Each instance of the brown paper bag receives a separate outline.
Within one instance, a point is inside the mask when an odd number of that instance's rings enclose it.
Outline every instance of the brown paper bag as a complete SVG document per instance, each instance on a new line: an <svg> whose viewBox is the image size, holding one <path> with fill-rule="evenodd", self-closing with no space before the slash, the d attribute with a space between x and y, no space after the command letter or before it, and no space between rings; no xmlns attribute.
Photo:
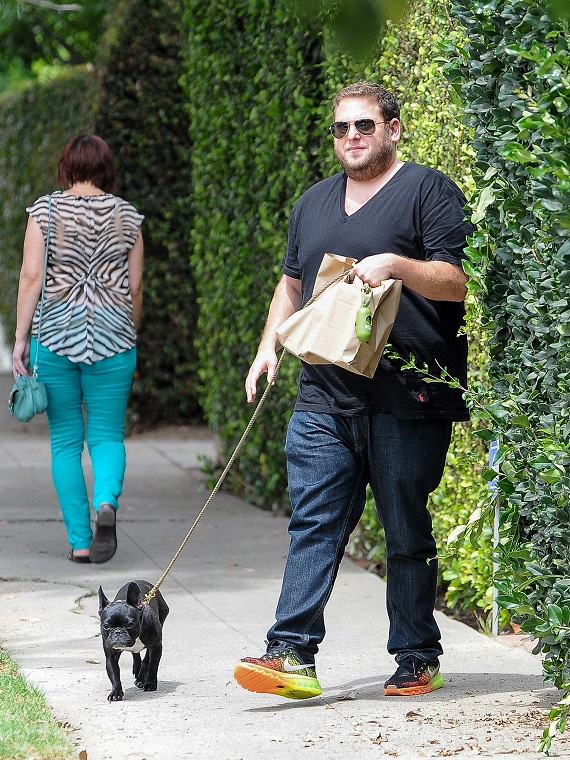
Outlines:
<svg viewBox="0 0 570 760"><path fill-rule="evenodd" d="M380 286L371 289L372 300L368 305L372 313L372 330L370 339L363 343L356 337L355 324L356 314L361 304L361 293L362 281L355 276L353 283L343 279L327 288L310 303L287 319L277 330L277 337L285 349L308 364L332 364L372 379L398 312L402 281L391 279L382 282ZM327 284L352 268L355 259L329 254L325 254L319 270L313 292L318 294Z"/></svg>

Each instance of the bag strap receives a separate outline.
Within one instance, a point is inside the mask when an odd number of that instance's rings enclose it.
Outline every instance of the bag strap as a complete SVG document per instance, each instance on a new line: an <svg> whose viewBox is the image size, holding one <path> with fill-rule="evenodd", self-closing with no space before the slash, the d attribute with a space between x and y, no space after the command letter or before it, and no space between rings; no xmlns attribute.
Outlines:
<svg viewBox="0 0 570 760"><path fill-rule="evenodd" d="M32 370L33 376L37 376L39 346L41 333L41 327L45 289L47 274L47 269L49 245L50 241L51 227L52 196L51 193L48 197L48 224L45 248L44 265L44 274L40 302L38 320L38 333L36 341L36 349L34 362Z"/></svg>

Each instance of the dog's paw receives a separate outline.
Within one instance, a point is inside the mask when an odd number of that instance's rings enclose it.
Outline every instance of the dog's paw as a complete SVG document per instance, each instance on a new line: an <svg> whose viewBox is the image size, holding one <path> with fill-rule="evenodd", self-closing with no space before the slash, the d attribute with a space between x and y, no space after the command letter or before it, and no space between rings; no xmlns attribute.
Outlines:
<svg viewBox="0 0 570 760"><path fill-rule="evenodd" d="M111 702L114 701L122 701L124 694L125 693L121 690L117 689L113 689L110 693L107 698L107 700Z"/></svg>
<svg viewBox="0 0 570 760"><path fill-rule="evenodd" d="M140 689L146 691L157 691L157 681L152 682L147 680L135 679L135 685Z"/></svg>

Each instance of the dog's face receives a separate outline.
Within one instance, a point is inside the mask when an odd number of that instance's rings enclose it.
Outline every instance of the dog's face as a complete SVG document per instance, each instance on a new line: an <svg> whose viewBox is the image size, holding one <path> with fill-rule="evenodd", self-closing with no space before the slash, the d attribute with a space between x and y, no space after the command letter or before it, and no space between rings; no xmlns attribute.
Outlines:
<svg viewBox="0 0 570 760"><path fill-rule="evenodd" d="M127 594L127 600L117 599L111 603L100 588L99 589L99 614L101 622L101 632L104 644L108 647L118 650L140 651L143 647L140 640L143 616L143 607L140 603L140 595L135 592Z"/></svg>

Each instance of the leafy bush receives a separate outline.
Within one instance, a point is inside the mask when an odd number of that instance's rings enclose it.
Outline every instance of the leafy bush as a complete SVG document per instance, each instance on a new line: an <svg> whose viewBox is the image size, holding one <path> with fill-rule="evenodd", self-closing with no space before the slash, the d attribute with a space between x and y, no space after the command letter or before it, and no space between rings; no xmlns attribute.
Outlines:
<svg viewBox="0 0 570 760"><path fill-rule="evenodd" d="M284 0L270 3L253 0L215 0L207 5L199 0L185 0L185 19L188 32L184 84L190 108L190 132L193 149L192 203L194 215L191 239L191 256L200 307L197 340L200 361L201 399L208 422L221 439L222 455L230 455L253 411L246 405L244 383L247 370L255 354L272 292L280 276L282 258L286 247L287 217L293 201L320 176L314 150L322 141L325 129L316 117L316 104L322 101L321 42L301 29ZM286 424L293 405L298 362L290 355L284 362L277 384L230 474L234 487L258 504L286 504L286 482L283 447Z"/></svg>
<svg viewBox="0 0 570 760"><path fill-rule="evenodd" d="M447 70L463 96L474 135L479 190L476 210L484 222L469 251L474 285L482 299L491 336L490 388L487 395L474 395L473 403L490 429L481 431L482 437L500 439L501 542L497 548L499 603L511 612L526 633L537 639L536 652L543 652L545 677L564 691L570 688L570 580L568 572L568 549L570 542L570 347L568 321L570 313L570 157L568 151L570 63L567 22L548 15L549 5L543 0L537 2L500 0L495 2L456 0L454 12L466 29L468 40ZM553 713L554 726L546 730L542 747L548 751L556 725L564 729L568 696Z"/></svg>
<svg viewBox="0 0 570 760"><path fill-rule="evenodd" d="M4 0L0 5L0 90L19 88L34 79L43 81L58 76L65 68L93 63L97 55L105 14L116 0L85 0L71 9L63 11L54 4L16 0Z"/></svg>
<svg viewBox="0 0 570 760"><path fill-rule="evenodd" d="M1 225L5 244L0 263L0 311L9 334L14 329L17 282L26 217L25 206L55 185L56 168L61 149L73 135L83 131L101 133L116 153L120 192L145 214L145 262L143 319L139 337L139 364L129 405L135 423L147 424L179 418L192 419L202 415L196 391L197 364L193 341L196 329L197 307L188 248L191 206L187 201L190 187L190 147L184 97L178 82L180 71L180 4L174 0L149 0L119 4L111 17L99 61L100 79L82 69L66 69L57 79L28 87L24 92L4 94L0 100L2 143L5 147L0 157L2 197Z"/></svg>
<svg viewBox="0 0 570 760"><path fill-rule="evenodd" d="M76 78L32 91L39 104L52 87L62 87L53 118L63 115L68 128L53 154L54 163L70 133L95 128L112 145L117 155L121 192L145 213L146 256L144 319L139 340L140 372L133 390L132 409L143 423L197 415L200 406L221 443L222 457L228 457L251 417L242 384L256 350L272 292L280 276L290 207L303 191L324 176L337 170L326 126L330 121L330 97L340 87L359 78L372 78L395 90L403 103L404 133L401 157L440 168L470 190L468 135L435 56L439 43L454 33L445 0L430 0L417 4L400 24L388 24L371 63L356 63L342 54L329 36L296 19L287 0L216 0L208 5L195 0L131 0L118 4L109 26L100 65L100 95L94 77L88 78L88 93ZM285 428L294 403L299 363L288 355L276 384L230 475L234 489L262 507L288 507L284 447ZM469 425L457 425L444 480L432 500L435 533L442 549L448 533L467 517L486 486L469 457L483 458L486 443L472 437ZM448 603L488 610L490 538L464 549L441 568L449 585ZM3 205L4 220L19 212L17 254L0 262L0 280L12 276L4 313L12 313L25 217L24 203ZM382 534L368 503L360 533L351 545L382 546ZM481 340L471 338L471 375L480 383L486 354ZM8 170L0 174L19 186L15 169L29 153L6 151ZM16 145L29 124L40 119L33 108L26 120L12 122L11 143ZM45 190L46 161L29 168L40 190L29 193L31 199ZM471 334L478 337L477 315L473 307ZM21 107L17 98L7 110L8 116ZM46 137L45 118L35 139ZM90 114L96 103L96 122Z"/></svg>

